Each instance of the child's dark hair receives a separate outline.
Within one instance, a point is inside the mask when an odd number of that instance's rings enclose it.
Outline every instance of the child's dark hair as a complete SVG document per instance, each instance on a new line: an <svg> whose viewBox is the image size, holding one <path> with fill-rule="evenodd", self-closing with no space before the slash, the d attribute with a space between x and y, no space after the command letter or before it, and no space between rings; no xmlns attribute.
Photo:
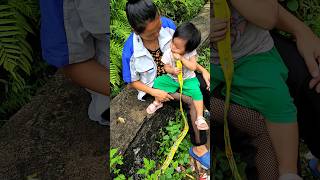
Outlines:
<svg viewBox="0 0 320 180"><path fill-rule="evenodd" d="M186 52L190 52L196 49L199 45L201 41L201 35L200 31L196 28L194 24L190 23L186 23L178 27L177 28L173 35L173 38L178 37L187 41L185 49Z"/></svg>
<svg viewBox="0 0 320 180"><path fill-rule="evenodd" d="M159 14L156 6L153 2L152 0L129 0L126 4L126 9L125 9L128 21L131 26L135 32L139 34L143 32L145 30L146 26L149 21L153 21L157 16Z"/></svg>

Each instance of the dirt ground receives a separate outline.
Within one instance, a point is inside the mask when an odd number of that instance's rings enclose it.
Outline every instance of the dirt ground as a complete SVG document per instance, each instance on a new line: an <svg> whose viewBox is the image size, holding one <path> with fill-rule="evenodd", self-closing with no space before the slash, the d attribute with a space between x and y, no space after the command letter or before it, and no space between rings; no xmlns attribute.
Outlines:
<svg viewBox="0 0 320 180"><path fill-rule="evenodd" d="M39 179L43 180L58 179L86 179L102 180L107 179L108 173L106 158L109 139L109 128L98 125L97 123L89 120L87 116L87 108L90 101L89 94L84 90L74 85L68 81L61 75L56 75L49 83L42 88L29 104L25 106L8 121L0 130L0 180L21 180L25 179L32 180Z"/></svg>

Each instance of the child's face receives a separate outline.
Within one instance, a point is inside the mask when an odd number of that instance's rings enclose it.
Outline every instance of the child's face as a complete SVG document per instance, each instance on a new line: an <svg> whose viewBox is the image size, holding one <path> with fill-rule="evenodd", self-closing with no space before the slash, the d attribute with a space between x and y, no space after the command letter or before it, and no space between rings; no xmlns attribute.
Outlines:
<svg viewBox="0 0 320 180"><path fill-rule="evenodd" d="M176 37L174 38L173 39L171 45L171 51L174 53L181 54L179 55L184 55L185 53L185 48L187 41L181 38L177 37Z"/></svg>

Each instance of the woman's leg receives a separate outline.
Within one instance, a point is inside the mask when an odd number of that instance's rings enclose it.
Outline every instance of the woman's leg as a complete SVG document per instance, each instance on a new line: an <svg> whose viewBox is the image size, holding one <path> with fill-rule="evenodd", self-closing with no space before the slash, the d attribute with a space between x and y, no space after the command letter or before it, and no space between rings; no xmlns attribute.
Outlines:
<svg viewBox="0 0 320 180"><path fill-rule="evenodd" d="M197 117L196 109L195 108L192 98L184 95L182 95L182 101L187 104L189 108L188 115L188 123L190 128L189 130L191 141L194 146L194 152L197 156L201 156L207 152L209 151L205 145L207 142L207 138L206 131L198 130L196 124L194 123ZM175 94L169 94L176 100L180 100L180 94L178 93L173 93Z"/></svg>
<svg viewBox="0 0 320 180"><path fill-rule="evenodd" d="M202 76L202 74L196 72L196 76L200 84L200 89L202 93L203 97L203 101L204 105L208 111L210 108L210 91L207 90L207 86Z"/></svg>
<svg viewBox="0 0 320 180"><path fill-rule="evenodd" d="M279 176L278 167L278 162L265 122L263 118L258 112L245 108L241 106L232 104L230 108L228 116L229 118L229 125L241 130L242 132L247 134L252 137L252 143L256 148L256 152L255 156L256 164L259 180L277 180ZM210 107L211 120L214 124L216 122L223 123L224 101L215 97L211 97L211 109Z"/></svg>

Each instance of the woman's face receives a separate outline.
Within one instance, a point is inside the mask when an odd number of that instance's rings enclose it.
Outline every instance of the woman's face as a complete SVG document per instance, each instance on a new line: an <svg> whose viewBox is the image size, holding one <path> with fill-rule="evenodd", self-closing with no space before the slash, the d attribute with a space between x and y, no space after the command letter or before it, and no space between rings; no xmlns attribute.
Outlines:
<svg viewBox="0 0 320 180"><path fill-rule="evenodd" d="M150 41L157 40L159 36L159 32L160 32L162 26L161 23L160 17L158 14L157 16L153 21L149 21L143 33L140 34L140 36L143 40Z"/></svg>
<svg viewBox="0 0 320 180"><path fill-rule="evenodd" d="M187 42L185 42L187 41L183 39L178 37L176 37L172 39L171 48L172 53L176 53L182 55L186 54L185 53L185 47Z"/></svg>

